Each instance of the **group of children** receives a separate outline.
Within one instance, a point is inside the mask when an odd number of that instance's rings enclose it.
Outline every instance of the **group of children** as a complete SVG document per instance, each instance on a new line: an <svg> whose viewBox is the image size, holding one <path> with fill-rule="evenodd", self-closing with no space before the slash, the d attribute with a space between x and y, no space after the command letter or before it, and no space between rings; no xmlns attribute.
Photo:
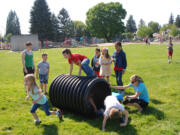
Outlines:
<svg viewBox="0 0 180 135"><path fill-rule="evenodd" d="M122 80L122 76L125 71L127 66L126 55L122 48L121 42L117 42L115 45L115 50L111 58L108 52L108 48L103 48L100 53L100 49L96 49L96 54L93 58L91 64L92 68L89 66L90 62L89 58L83 55L75 53L71 53L70 49L64 49L62 52L63 56L68 59L69 65L70 63L70 68L69 75L72 75L73 68L73 64L79 66L79 77L81 74L82 69L87 76L92 76L102 78L106 78L109 83L109 78L112 72L111 69L111 63L114 62L114 69L118 86L111 86L111 88L117 89L123 91L127 88L132 87L134 88L135 94L131 96L126 96L123 102L124 105L128 105L137 107L140 112L148 106L149 100L148 92L146 87L141 77L137 75L133 75L130 79L130 85L123 86ZM33 58L32 45L29 41L26 44L26 50L22 54L22 58L23 70L25 78L25 85L27 93L27 101L31 95L33 100L33 104L30 112L31 112L35 120L35 123L39 123L41 122L37 116L36 111L38 107L42 106L47 116L48 115L54 114L58 116L61 121L62 119L62 114L60 109L56 111L49 111L48 100L46 97L47 93L47 86L49 74L49 64L47 61L48 54L44 53L42 55L42 61L38 62L36 73L36 79L34 75L35 69L34 60ZM125 115L123 123L120 124L120 126L126 126L128 122L128 113L123 106L118 100L115 96L110 95L106 97L104 101L105 111L103 112L104 116L102 127L102 129L104 132L107 119L112 118L120 118ZM41 89L38 86L35 80L40 79ZM98 111L95 105L92 107L96 108L96 112ZM44 95L42 90L44 90Z"/></svg>

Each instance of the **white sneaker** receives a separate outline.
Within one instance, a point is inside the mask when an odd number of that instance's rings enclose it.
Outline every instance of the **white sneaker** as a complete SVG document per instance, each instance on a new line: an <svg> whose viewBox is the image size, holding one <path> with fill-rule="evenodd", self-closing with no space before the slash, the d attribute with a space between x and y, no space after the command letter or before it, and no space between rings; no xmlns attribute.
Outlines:
<svg viewBox="0 0 180 135"><path fill-rule="evenodd" d="M40 124L41 122L39 119L38 120L34 120L35 125L36 124Z"/></svg>

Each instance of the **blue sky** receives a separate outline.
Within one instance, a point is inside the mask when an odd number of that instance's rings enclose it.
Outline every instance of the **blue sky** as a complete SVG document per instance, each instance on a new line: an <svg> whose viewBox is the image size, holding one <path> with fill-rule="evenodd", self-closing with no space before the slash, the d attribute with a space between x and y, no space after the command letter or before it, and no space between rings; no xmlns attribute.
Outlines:
<svg viewBox="0 0 180 135"><path fill-rule="evenodd" d="M150 21L155 21L160 23L161 25L167 23L170 15L172 12L175 17L179 14L180 14L180 0L46 0L51 10L51 12L53 12L57 15L59 11L63 7L67 9L70 15L72 20L79 20L85 22L86 16L86 14L87 10L100 2L120 2L126 10L128 14L127 15L125 22L131 13L133 15L137 25L142 17L143 19L147 24ZM21 27L22 34L26 34L30 32L29 31L30 23L29 25L30 13L31 7L32 7L35 0L1 0L0 15L0 33L2 36L5 32L6 22L7 16L10 10L15 10L19 18Z"/></svg>

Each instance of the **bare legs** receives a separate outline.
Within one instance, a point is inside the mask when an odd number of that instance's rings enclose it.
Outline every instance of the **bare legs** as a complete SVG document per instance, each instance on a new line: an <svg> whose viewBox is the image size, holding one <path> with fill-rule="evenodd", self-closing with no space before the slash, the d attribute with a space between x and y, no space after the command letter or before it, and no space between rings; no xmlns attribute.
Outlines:
<svg viewBox="0 0 180 135"><path fill-rule="evenodd" d="M136 107L140 113L141 111L142 113L142 109L143 110L139 104L135 103L128 103L127 105Z"/></svg>
<svg viewBox="0 0 180 135"><path fill-rule="evenodd" d="M47 96L47 84L43 83L41 83L40 86L42 90L43 91L44 91Z"/></svg>

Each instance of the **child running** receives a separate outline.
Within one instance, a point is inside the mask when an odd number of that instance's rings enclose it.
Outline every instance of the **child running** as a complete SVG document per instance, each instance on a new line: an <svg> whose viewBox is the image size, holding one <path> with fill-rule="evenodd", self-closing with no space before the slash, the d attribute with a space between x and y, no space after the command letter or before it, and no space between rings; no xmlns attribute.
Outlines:
<svg viewBox="0 0 180 135"><path fill-rule="evenodd" d="M170 38L169 41L168 48L167 46L168 50L168 63L171 63L172 62L173 48L172 38Z"/></svg>
<svg viewBox="0 0 180 135"><path fill-rule="evenodd" d="M101 65L100 70L100 77L101 75L103 79L104 78L106 77L108 83L109 83L109 79L111 75L112 71L111 70L111 66L112 60L108 52L108 49L107 48L103 48L102 51L102 55L100 56L99 63Z"/></svg>
<svg viewBox="0 0 180 135"><path fill-rule="evenodd" d="M87 76L96 76L95 72L93 71L89 65L90 60L85 56L80 54L75 53L71 53L70 49L64 49L62 52L62 53L65 59L66 58L67 58L70 65L70 70L69 75L72 75L73 68L73 64L78 65L79 67L79 74L77 75L81 76L81 70L83 70Z"/></svg>
<svg viewBox="0 0 180 135"><path fill-rule="evenodd" d="M42 56L42 61L39 62L37 68L36 74L36 78L40 80L40 85L43 92L44 89L45 95L48 95L47 91L47 87L49 75L49 63L47 61L48 55L47 53L43 53Z"/></svg>
<svg viewBox="0 0 180 135"><path fill-rule="evenodd" d="M117 118L122 118L122 114L126 115L125 116L125 118L124 123L121 123L120 126L126 126L128 122L128 113L125 109L123 105L121 104L120 103L115 96L107 96L104 101L105 109L103 122L102 126L102 130L105 131L106 122L110 117L110 119Z"/></svg>
<svg viewBox="0 0 180 135"><path fill-rule="evenodd" d="M27 43L26 41L25 47L26 45L26 49L22 52L22 62L23 66L24 76L28 74L34 74L35 69L33 56L32 47L32 43L28 41Z"/></svg>
<svg viewBox="0 0 180 135"><path fill-rule="evenodd" d="M57 115L61 121L62 119L62 114L60 110L56 111L49 111L48 100L44 94L43 96L42 90L38 87L33 74L29 74L25 76L25 83L27 90L27 95L26 100L29 100L30 95L31 96L33 100L32 104L33 104L30 112L31 112L35 120L35 124L39 124L41 123L40 119L39 119L37 114L36 111L40 106L42 106L47 116L52 115Z"/></svg>
<svg viewBox="0 0 180 135"><path fill-rule="evenodd" d="M96 48L95 52L95 56L92 58L91 65L94 71L97 75L100 79L101 78L99 74L100 70L99 57L100 59L100 49L98 48Z"/></svg>
<svg viewBox="0 0 180 135"><path fill-rule="evenodd" d="M122 77L122 76L125 72L127 65L126 55L122 48L122 46L121 42L117 42L116 44L115 42L115 47L116 51L114 52L112 58L113 56L114 65L114 69L116 77L117 85L119 86L123 86ZM123 90L119 90L119 93L123 95L124 93L124 91Z"/></svg>
<svg viewBox="0 0 180 135"><path fill-rule="evenodd" d="M132 82L128 85L124 86L111 86L111 88L120 89L126 89L130 87L133 87L135 92L135 95L130 96L126 96L125 99L126 100L122 103L125 105L134 106L139 109L137 110L140 112L141 112L148 106L149 102L149 96L148 91L144 83L144 82L141 77L137 75L134 75L130 77L130 82Z"/></svg>

